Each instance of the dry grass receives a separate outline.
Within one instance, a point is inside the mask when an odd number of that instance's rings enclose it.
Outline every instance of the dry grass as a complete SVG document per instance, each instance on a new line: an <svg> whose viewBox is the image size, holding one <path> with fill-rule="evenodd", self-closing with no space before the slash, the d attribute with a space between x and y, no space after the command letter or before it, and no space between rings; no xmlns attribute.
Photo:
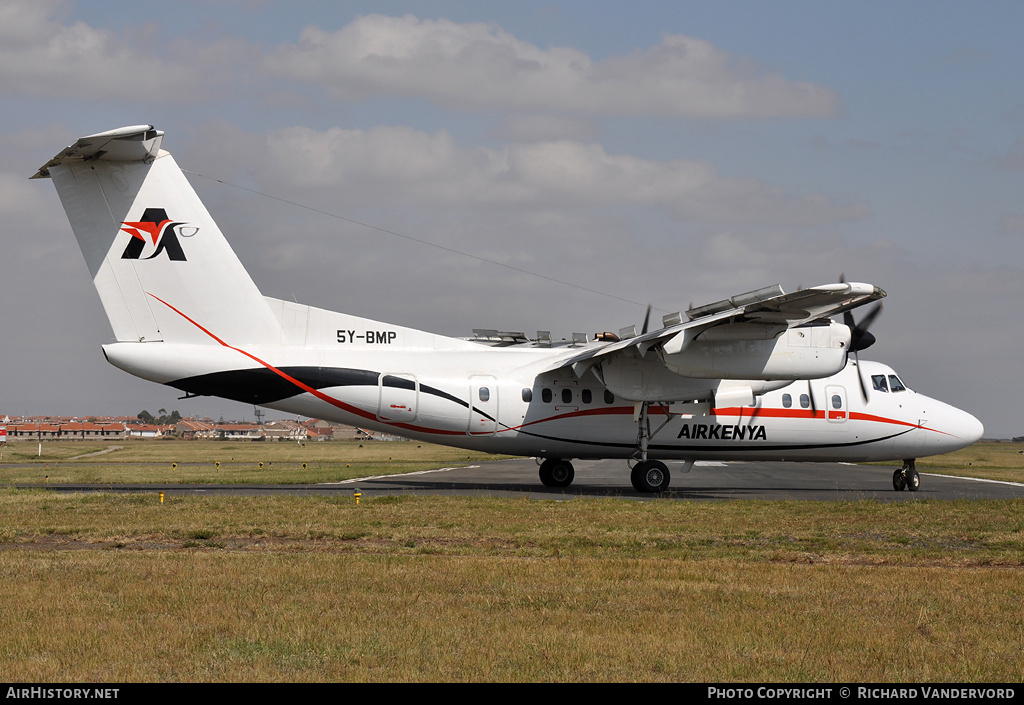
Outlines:
<svg viewBox="0 0 1024 705"><path fill-rule="evenodd" d="M12 681L392 681L1021 681L1024 622L1019 606L1024 590L1024 502L623 502L612 500L537 501L472 498L383 497L362 501L317 497L175 497L161 506L153 496L73 495L0 491L0 671Z"/></svg>
<svg viewBox="0 0 1024 705"><path fill-rule="evenodd" d="M5 587L0 625L6 635L0 653L6 679L13 681L663 681L1021 681L1020 573L1015 571L763 564L713 560L558 558L535 560L465 556L418 556L207 552L133 555L121 552L31 553L0 554Z"/></svg>

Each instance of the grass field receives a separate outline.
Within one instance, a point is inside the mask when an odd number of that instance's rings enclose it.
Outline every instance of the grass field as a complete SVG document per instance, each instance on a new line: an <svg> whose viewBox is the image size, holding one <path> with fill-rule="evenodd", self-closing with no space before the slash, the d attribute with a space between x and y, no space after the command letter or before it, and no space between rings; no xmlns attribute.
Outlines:
<svg viewBox="0 0 1024 705"><path fill-rule="evenodd" d="M394 496L365 499L357 506L351 497L171 497L162 504L152 495L68 494L0 489L0 671L8 681L873 681L1020 682L1024 677L1024 612L1024 501L804 502L624 502L612 499L539 500ZM1014 472L1014 455L984 448L955 462L987 462ZM311 462L292 455L305 449L282 447L273 464ZM434 449L413 444L381 444L429 454ZM129 452L164 453L158 441ZM112 466L105 455L74 463ZM167 463L169 455L126 462Z"/></svg>

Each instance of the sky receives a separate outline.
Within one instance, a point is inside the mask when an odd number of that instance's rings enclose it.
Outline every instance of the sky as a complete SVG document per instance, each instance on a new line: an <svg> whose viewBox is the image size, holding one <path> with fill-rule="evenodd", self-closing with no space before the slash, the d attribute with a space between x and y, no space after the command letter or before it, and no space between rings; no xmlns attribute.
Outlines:
<svg viewBox="0 0 1024 705"><path fill-rule="evenodd" d="M891 364L910 387L978 415L991 438L1024 435L1024 424L1014 411L1020 394L1024 277L1024 5L1018 2L632 2L278 2L0 1L0 279L4 301L0 339L0 415L122 415L177 409L183 414L253 420L253 407L209 398L179 400L180 392L131 377L104 362L100 347L113 337L52 184L27 177L77 137L125 125L152 124L166 133L162 147L174 154L263 294L447 335L468 336L474 327L554 334L615 330L641 321L648 302L662 315L776 283L789 290L847 279L875 284L889 294L872 330L879 341L861 357Z"/></svg>

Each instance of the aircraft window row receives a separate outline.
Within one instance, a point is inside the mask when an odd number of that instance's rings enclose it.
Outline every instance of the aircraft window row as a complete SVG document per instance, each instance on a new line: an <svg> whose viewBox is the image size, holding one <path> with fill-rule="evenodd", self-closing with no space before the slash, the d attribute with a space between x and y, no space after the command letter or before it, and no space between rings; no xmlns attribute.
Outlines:
<svg viewBox="0 0 1024 705"><path fill-rule="evenodd" d="M582 389L580 392L580 403L589 405L594 402L592 389ZM561 391L561 403L570 405L573 401L573 391L569 388L563 388ZM541 393L541 398L544 403L552 403L553 399L553 391L549 388L542 388ZM603 397L604 403L609 405L614 404L615 400L614 394L607 390L604 390ZM524 388L523 391L523 400L527 402L532 401L532 391Z"/></svg>
<svg viewBox="0 0 1024 705"><path fill-rule="evenodd" d="M791 408L793 404L793 400L790 394L787 393L782 395L782 403L784 408ZM800 406L807 409L810 405L810 401L807 394L800 394Z"/></svg>

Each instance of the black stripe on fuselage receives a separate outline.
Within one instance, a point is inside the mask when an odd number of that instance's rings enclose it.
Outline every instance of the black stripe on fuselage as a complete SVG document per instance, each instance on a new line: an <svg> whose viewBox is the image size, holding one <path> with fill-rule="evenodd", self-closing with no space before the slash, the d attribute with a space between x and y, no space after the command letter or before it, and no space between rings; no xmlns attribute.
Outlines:
<svg viewBox="0 0 1024 705"><path fill-rule="evenodd" d="M380 377L378 372L360 369L306 366L277 367L277 371L267 368L258 368L224 371L180 379L167 384L193 395L212 396L259 405L274 403L303 393L292 381L282 376L279 372L307 386L318 390L331 387L362 386L378 387ZM469 402L449 393L431 386L420 384L420 392L442 398L469 409ZM414 380L385 374L382 381L383 386L411 390L415 388ZM487 413L473 407L473 411L492 421L497 421Z"/></svg>

